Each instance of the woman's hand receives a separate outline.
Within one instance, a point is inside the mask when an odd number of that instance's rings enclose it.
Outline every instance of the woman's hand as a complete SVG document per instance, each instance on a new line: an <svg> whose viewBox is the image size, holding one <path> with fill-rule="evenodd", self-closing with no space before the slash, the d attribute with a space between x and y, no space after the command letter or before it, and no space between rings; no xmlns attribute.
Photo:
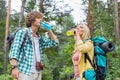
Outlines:
<svg viewBox="0 0 120 80"><path fill-rule="evenodd" d="M74 36L75 41L80 40L81 40L79 33L79 31L76 27L74 30L75 35Z"/></svg>
<svg viewBox="0 0 120 80"><path fill-rule="evenodd" d="M78 35L79 33L77 28L75 28L74 31L75 35Z"/></svg>
<svg viewBox="0 0 120 80"><path fill-rule="evenodd" d="M20 78L19 77L19 71L17 67L13 69L12 70L12 77L16 79Z"/></svg>

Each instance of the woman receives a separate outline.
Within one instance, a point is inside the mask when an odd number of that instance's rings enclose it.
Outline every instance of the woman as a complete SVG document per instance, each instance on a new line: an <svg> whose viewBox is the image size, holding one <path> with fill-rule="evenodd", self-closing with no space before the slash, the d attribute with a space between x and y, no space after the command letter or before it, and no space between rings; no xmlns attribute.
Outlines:
<svg viewBox="0 0 120 80"><path fill-rule="evenodd" d="M74 46L75 50L73 52L72 59L74 66L74 76L76 80L85 80L84 76L83 78L83 74L86 70L90 69L94 69L93 68L87 59L86 63L85 60L84 54L87 53L91 60L93 59L93 55L94 49L93 42L89 39L90 37L90 31L88 27L86 27L88 26L84 24L80 24L77 26L78 27L74 29L75 35L74 33L75 45Z"/></svg>

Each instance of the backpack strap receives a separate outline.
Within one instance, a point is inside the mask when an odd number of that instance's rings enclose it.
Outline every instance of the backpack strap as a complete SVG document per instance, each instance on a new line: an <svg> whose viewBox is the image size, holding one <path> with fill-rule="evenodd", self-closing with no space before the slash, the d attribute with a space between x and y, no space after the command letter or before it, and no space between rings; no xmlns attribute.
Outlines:
<svg viewBox="0 0 120 80"><path fill-rule="evenodd" d="M28 35L28 31L27 29L23 39L22 46L21 46L23 49L25 42L26 38Z"/></svg>
<svg viewBox="0 0 120 80"><path fill-rule="evenodd" d="M26 32L24 36L23 41L21 47L21 49L23 52L24 53L24 48L25 44L26 37L28 36L28 30L26 28ZM22 61L21 61L22 63L25 56L25 53L24 55L23 53L22 57ZM19 53L19 55L20 55L20 54Z"/></svg>
<svg viewBox="0 0 120 80"><path fill-rule="evenodd" d="M94 54L93 56L93 60L91 60L87 53L84 53L84 61L86 64L87 59L91 65L94 69L96 69L95 60ZM83 41L84 43L88 40L92 40L92 38L88 38L90 39L87 39Z"/></svg>
<svg viewBox="0 0 120 80"><path fill-rule="evenodd" d="M87 53L84 53L84 61L86 64L87 59L91 65L94 69L96 68L95 61L95 57L93 55L93 60L91 60Z"/></svg>

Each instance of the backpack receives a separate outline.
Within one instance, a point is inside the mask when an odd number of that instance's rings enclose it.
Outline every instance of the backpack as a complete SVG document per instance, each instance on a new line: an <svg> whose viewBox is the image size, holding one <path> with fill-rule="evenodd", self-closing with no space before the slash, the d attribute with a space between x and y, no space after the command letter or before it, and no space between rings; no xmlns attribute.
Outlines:
<svg viewBox="0 0 120 80"><path fill-rule="evenodd" d="M20 30L24 28L17 28L15 31L8 35L6 39L6 44L8 45L8 49L9 51L14 40L16 33ZM25 27L26 31L26 34L25 32L24 39L22 44L22 48L23 48L25 41L27 34L28 36L28 31Z"/></svg>
<svg viewBox="0 0 120 80"><path fill-rule="evenodd" d="M105 80L106 75L107 77L107 71L108 73L107 68L107 52L113 51L115 48L114 44L110 41L106 40L103 36L100 36L96 37L89 39L92 40L94 44L94 56L92 61L87 54L86 52L84 55L85 61L85 63L87 59L88 60L94 69L95 70L86 70L84 73L83 77L87 78L85 79L88 80Z"/></svg>

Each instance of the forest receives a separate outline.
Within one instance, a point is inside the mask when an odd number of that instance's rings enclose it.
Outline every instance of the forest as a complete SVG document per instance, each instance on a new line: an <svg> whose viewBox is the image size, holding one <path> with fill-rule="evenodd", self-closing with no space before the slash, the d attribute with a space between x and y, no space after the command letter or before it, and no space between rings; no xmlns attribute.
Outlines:
<svg viewBox="0 0 120 80"><path fill-rule="evenodd" d="M45 63L46 66L43 71L42 76L42 80L70 80L70 77L73 73L73 65L71 57L74 49L74 41L73 36L68 37L66 34L67 31L76 26L77 23L74 22L74 18L70 13L74 10L66 3L63 2L66 0L20 0L22 4L20 12L14 11L16 10L11 11L11 0L0 0L0 80L14 80L11 76L11 67L8 55L9 55L9 46L6 42L6 38L10 33L14 32L17 28L21 27L25 27L25 17L28 12L34 11L36 10L42 12L44 15L44 21L48 22L49 23L53 26L53 31L57 36L60 42L59 46L53 48L45 49L43 50ZM86 22L90 29L92 38L93 37L98 36L103 36L108 40L112 41L114 43L115 47L114 51L107 53L107 54L108 74L105 80L120 80L120 23L120 0L106 0L106 2L103 1L105 0L80 0L78 1L82 1L82 5L88 5L83 10L86 14L86 19L82 22ZM40 31L42 35L46 35L46 31L45 29L41 29ZM72 1L74 0L70 0L68 1ZM55 24L51 24L53 23L55 23Z"/></svg>

